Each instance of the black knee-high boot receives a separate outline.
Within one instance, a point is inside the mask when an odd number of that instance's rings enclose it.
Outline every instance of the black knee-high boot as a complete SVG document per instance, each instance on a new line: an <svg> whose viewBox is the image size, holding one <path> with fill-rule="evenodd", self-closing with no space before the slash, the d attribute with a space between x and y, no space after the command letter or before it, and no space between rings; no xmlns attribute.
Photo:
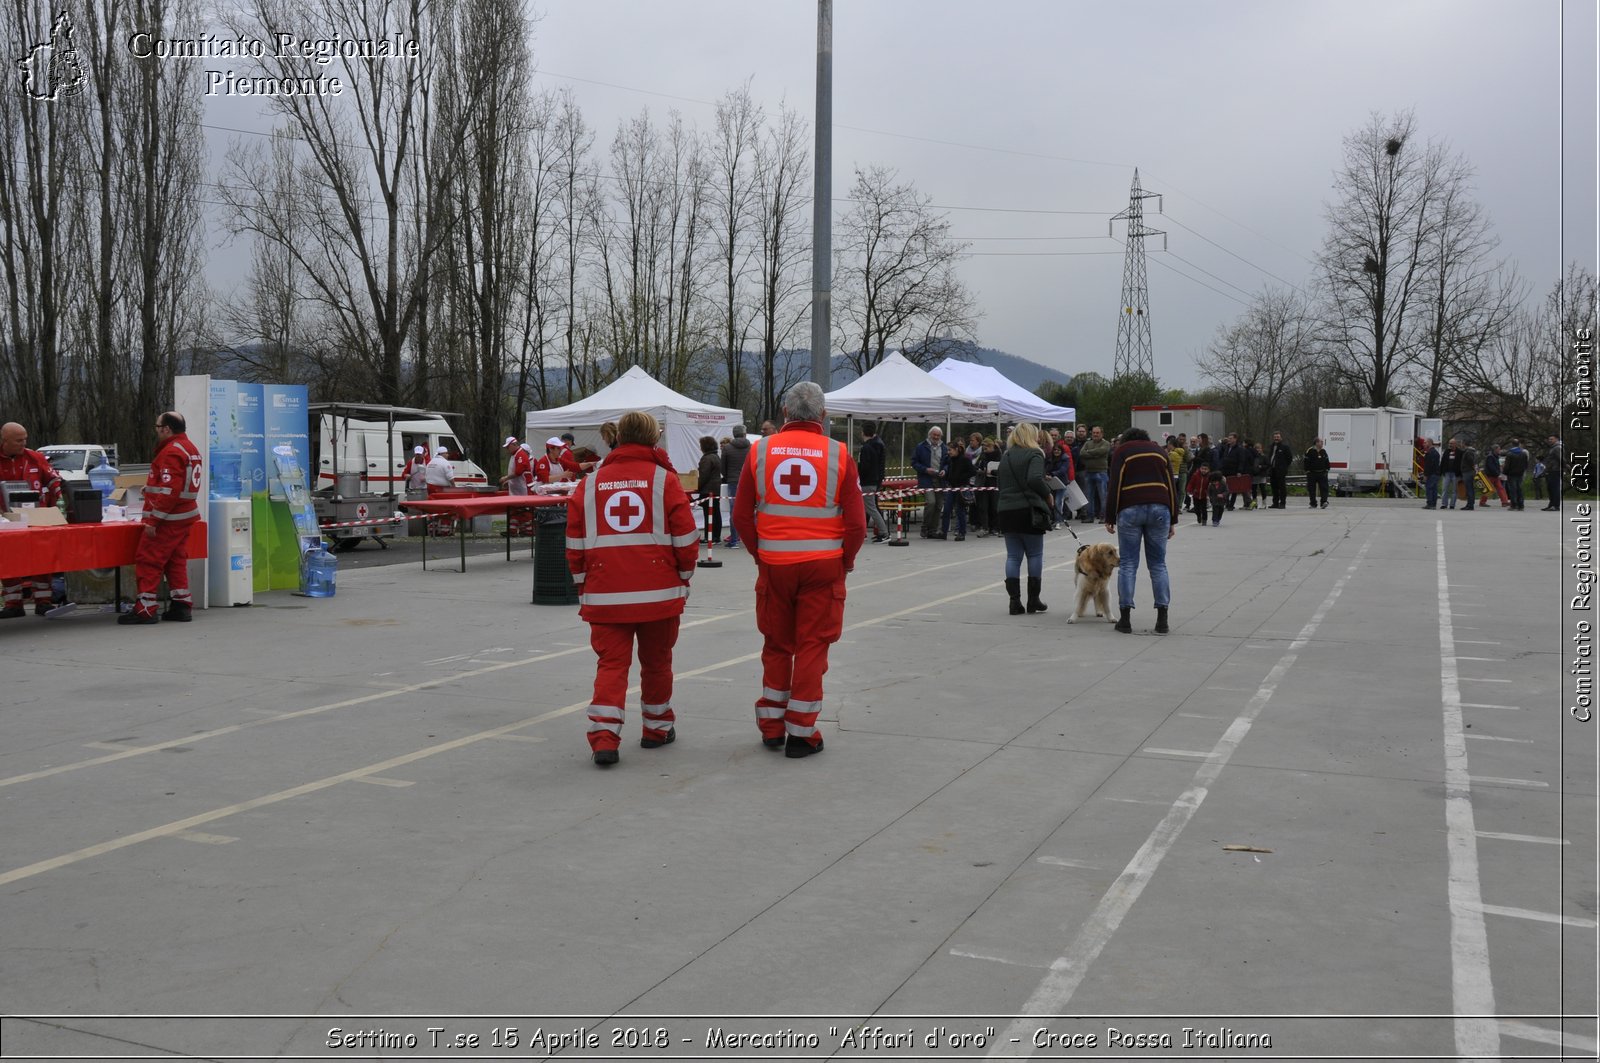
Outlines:
<svg viewBox="0 0 1600 1063"><path fill-rule="evenodd" d="M1009 599L1009 609L1010 615L1019 615L1025 612L1021 597L1021 585L1020 578L1006 578L1005 584Z"/></svg>
<svg viewBox="0 0 1600 1063"><path fill-rule="evenodd" d="M1039 596L1042 584L1042 578L1028 577L1028 599L1026 607L1027 613L1044 613L1047 609L1046 604L1041 601Z"/></svg>

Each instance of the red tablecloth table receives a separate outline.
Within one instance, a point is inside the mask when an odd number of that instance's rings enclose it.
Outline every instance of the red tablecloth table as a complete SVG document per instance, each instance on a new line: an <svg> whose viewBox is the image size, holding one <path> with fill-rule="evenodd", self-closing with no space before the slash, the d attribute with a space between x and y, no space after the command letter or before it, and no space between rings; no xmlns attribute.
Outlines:
<svg viewBox="0 0 1600 1063"><path fill-rule="evenodd" d="M120 567L133 564L143 525L137 522L114 522L35 527L17 531L0 531L0 578L12 579L39 574L107 568L116 569L116 598L121 599ZM191 524L188 547L191 560L207 558L206 522L197 520Z"/></svg>
<svg viewBox="0 0 1600 1063"><path fill-rule="evenodd" d="M567 505L568 495L524 495L494 494L468 497L409 500L398 503L408 512L452 517L456 523L457 538L460 542L460 571L465 572L465 539L462 533L462 523L476 516L507 515L513 509L535 509ZM427 537L424 537L422 565L426 569L427 553ZM510 560L510 534L507 538L507 560Z"/></svg>

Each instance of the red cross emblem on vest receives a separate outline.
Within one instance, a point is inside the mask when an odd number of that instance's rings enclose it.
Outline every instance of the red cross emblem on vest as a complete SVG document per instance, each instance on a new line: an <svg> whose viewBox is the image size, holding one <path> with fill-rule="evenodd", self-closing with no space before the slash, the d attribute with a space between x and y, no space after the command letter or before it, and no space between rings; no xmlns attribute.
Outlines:
<svg viewBox="0 0 1600 1063"><path fill-rule="evenodd" d="M818 485L818 479L815 469L807 462L801 459L789 458L779 464L773 481L775 489L780 496L787 501L798 502L808 499L815 493Z"/></svg>
<svg viewBox="0 0 1600 1063"><path fill-rule="evenodd" d="M605 517L611 528L620 533L632 532L641 525L646 512L642 499L634 491L622 490L611 496L607 501L604 508Z"/></svg>

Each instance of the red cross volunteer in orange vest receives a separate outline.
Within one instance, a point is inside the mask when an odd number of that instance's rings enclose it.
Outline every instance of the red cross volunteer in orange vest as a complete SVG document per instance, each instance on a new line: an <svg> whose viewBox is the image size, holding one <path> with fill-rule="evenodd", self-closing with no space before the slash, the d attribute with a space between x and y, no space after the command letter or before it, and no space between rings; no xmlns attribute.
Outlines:
<svg viewBox="0 0 1600 1063"><path fill-rule="evenodd" d="M580 485L568 503L566 558L579 592L581 617L591 625L591 644L598 658L587 736L595 765L606 767L617 763L633 644L637 639L641 676L642 748L659 748L676 740L675 717L672 707L672 654L697 557L698 535L689 501L665 454L655 446L661 431L654 417L642 412L629 412L618 421L618 444Z"/></svg>
<svg viewBox="0 0 1600 1063"><path fill-rule="evenodd" d="M785 427L753 444L743 468L735 498L734 529L740 541L757 559L756 619L763 638L763 690L754 707L765 747L784 750L790 759L821 752L824 740L816 724L823 696L822 678L828 668L828 646L841 636L846 578L864 541L866 524L857 468L846 446L826 435L823 391L814 381L795 384L784 397Z"/></svg>
<svg viewBox="0 0 1600 1063"><path fill-rule="evenodd" d="M188 583L188 538L191 524L200 518L198 500L202 481L201 454L186 434L186 420L174 411L159 414L155 428L161 445L153 459L143 492L144 528L134 557L139 599L134 609L118 618L121 624L157 624L157 593L163 574L169 583L170 601L164 620L186 622L192 620L192 597Z"/></svg>

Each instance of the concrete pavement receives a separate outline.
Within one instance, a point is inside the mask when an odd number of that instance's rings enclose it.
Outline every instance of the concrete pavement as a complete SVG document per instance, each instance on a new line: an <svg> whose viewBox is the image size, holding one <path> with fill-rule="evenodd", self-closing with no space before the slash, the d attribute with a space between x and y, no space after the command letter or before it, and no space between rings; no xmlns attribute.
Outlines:
<svg viewBox="0 0 1600 1063"><path fill-rule="evenodd" d="M676 656L679 741L658 751L638 748L637 691L631 695L620 766L596 770L583 737L593 658L575 608L529 605L533 564L491 552L469 555L466 572L397 564L345 568L333 600L269 594L249 609L203 611L192 624L120 630L104 615L6 622L0 790L0 997L2 1058L171 1054L316 1058L743 1057L1529 1055L1595 1052L1596 727L1571 720L1560 697L1567 626L1557 578L1572 553L1551 513L1425 512L1413 503L1339 500L1328 511L1232 512L1218 529L1183 523L1171 546L1173 634L1152 636L1148 576L1141 572L1133 637L1092 620L1068 626L1073 538L1047 537L1046 615L1006 616L998 539L865 547L826 681L825 753L795 762L761 749L751 706L760 686L748 559L697 573Z"/></svg>

